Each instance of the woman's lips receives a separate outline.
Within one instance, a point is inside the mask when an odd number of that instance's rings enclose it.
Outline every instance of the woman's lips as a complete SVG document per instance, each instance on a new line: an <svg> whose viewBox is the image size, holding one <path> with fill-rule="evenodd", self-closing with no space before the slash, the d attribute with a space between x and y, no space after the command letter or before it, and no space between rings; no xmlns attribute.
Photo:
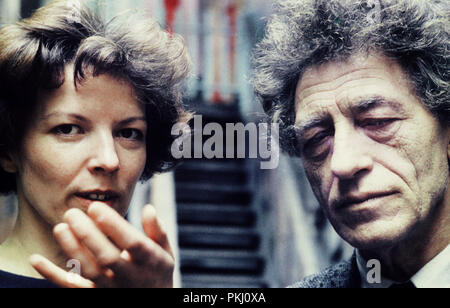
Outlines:
<svg viewBox="0 0 450 308"><path fill-rule="evenodd" d="M83 207L87 209L93 202L100 202L106 204L111 207L113 207L113 205L119 198L119 194L116 193L112 191L108 191L92 190L94 191L89 191L77 193L76 192L75 196L77 200Z"/></svg>
<svg viewBox="0 0 450 308"><path fill-rule="evenodd" d="M88 209L91 204L95 202L100 202L106 204L112 208L115 201L115 199L106 200L102 201L89 199L80 196L76 196L77 202L81 204L84 209Z"/></svg>

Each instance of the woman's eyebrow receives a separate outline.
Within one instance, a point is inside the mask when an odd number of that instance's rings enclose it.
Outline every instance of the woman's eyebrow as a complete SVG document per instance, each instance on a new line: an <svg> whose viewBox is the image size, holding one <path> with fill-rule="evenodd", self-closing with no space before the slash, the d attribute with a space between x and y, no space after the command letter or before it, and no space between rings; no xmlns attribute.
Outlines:
<svg viewBox="0 0 450 308"><path fill-rule="evenodd" d="M56 112L52 112L41 117L40 120L44 121L49 119L53 117L68 117L76 119L80 121L87 122L89 122L89 120L81 115L76 113L69 113L58 111L54 111Z"/></svg>
<svg viewBox="0 0 450 308"><path fill-rule="evenodd" d="M134 122L141 121L145 122L147 125L147 119L143 116L134 116L136 117L131 117L123 120L118 123L121 125L125 125L130 124Z"/></svg>
<svg viewBox="0 0 450 308"><path fill-rule="evenodd" d="M69 113L58 111L56 111L45 115L40 118L43 121L47 120L53 117L64 117L73 118L79 121L86 122L92 122L92 121L85 117L79 114L75 113ZM146 117L142 116L133 116L120 121L119 120L119 125L126 125L134 122L141 121L147 123Z"/></svg>

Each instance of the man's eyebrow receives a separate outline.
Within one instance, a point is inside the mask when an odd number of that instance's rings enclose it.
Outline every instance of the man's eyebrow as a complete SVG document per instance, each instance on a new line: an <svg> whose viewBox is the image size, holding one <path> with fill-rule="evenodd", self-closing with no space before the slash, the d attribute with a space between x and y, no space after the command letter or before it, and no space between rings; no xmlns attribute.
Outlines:
<svg viewBox="0 0 450 308"><path fill-rule="evenodd" d="M383 106L389 106L399 113L404 113L404 109L401 104L394 100L384 98L379 96L369 98L360 100L351 106L351 110L357 113L362 113ZM326 126L331 120L328 114L323 115L319 113L319 114L314 115L307 119L296 122L293 127L298 136L302 136L309 130L315 127L322 126Z"/></svg>
<svg viewBox="0 0 450 308"><path fill-rule="evenodd" d="M351 107L352 110L359 113L365 112L381 106L388 106L392 108L396 111L400 113L404 113L404 109L401 104L394 100L383 98L385 97L381 97L375 96L377 97L373 97L366 99L364 99L359 101Z"/></svg>
<svg viewBox="0 0 450 308"><path fill-rule="evenodd" d="M328 115L324 115L318 114L307 119L296 122L293 127L295 131L298 136L302 136L309 130L315 127L322 126L326 126L330 121L331 120Z"/></svg>

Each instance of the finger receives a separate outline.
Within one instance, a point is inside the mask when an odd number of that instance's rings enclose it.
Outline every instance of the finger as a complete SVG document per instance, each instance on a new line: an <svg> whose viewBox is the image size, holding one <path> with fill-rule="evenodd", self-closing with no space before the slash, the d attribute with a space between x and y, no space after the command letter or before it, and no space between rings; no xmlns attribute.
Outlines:
<svg viewBox="0 0 450 308"><path fill-rule="evenodd" d="M36 270L42 276L54 284L64 288L93 288L96 286L93 282L86 279L74 273L69 273L60 268L47 259L39 255L32 255L29 260L31 264Z"/></svg>
<svg viewBox="0 0 450 308"><path fill-rule="evenodd" d="M122 258L120 257L121 251L108 239L106 235L102 233L94 222L83 211L76 209L71 209L65 214L64 219L69 226L73 233L82 244L92 253L100 267L112 269L114 271L119 267L125 266L127 262Z"/></svg>
<svg viewBox="0 0 450 308"><path fill-rule="evenodd" d="M129 223L113 209L101 203L92 203L88 210L88 214L105 234L109 236L116 244L120 248L128 251L131 255L133 260L139 263L158 262L170 257L166 251L152 240L147 237Z"/></svg>
<svg viewBox="0 0 450 308"><path fill-rule="evenodd" d="M154 207L150 205L144 207L142 214L142 223L144 231L148 237L157 243L173 257L172 249L169 242L168 237L161 223L156 214Z"/></svg>
<svg viewBox="0 0 450 308"><path fill-rule="evenodd" d="M95 258L89 250L83 245L81 243L72 232L68 224L63 223L58 225L54 229L54 234L57 241L65 253L70 259L77 260L81 265L79 270L83 272L79 274L89 279L95 279L102 275L102 270L97 263Z"/></svg>

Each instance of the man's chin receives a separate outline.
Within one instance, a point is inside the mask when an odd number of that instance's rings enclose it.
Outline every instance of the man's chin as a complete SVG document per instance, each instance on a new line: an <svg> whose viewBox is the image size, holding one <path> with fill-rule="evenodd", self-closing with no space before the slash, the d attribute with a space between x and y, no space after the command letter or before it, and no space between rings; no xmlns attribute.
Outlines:
<svg viewBox="0 0 450 308"><path fill-rule="evenodd" d="M378 228L365 226L361 226L358 228L352 229L344 228L340 230L337 230L338 234L347 242L352 246L361 250L371 250L371 251L383 249L389 249L396 246L403 241L408 233L408 229L403 229L398 226L391 226L393 225L382 228Z"/></svg>
<svg viewBox="0 0 450 308"><path fill-rule="evenodd" d="M351 246L360 250L376 251L383 250L388 250L396 245L399 242L395 239L381 238L372 238L366 239L354 238L347 239L345 239Z"/></svg>

